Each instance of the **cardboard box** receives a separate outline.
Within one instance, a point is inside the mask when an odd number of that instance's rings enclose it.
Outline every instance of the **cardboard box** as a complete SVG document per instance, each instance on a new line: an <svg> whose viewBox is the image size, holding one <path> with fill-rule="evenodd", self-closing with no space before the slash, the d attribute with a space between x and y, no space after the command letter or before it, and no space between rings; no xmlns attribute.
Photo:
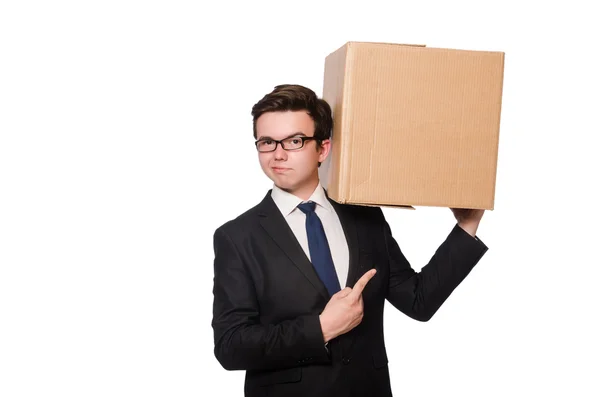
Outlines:
<svg viewBox="0 0 600 397"><path fill-rule="evenodd" d="M427 206L494 209L494 202L504 67L504 52L498 52L429 48L424 46L381 43L349 42L325 58L323 97L332 107L334 118L331 155L319 170L321 181L332 199L341 203L384 206Z"/></svg>

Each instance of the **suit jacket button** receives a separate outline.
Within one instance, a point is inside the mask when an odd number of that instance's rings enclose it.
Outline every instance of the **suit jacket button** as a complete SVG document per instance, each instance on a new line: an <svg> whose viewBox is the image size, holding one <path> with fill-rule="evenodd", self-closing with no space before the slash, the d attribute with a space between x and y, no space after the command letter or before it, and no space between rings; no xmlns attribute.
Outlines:
<svg viewBox="0 0 600 397"><path fill-rule="evenodd" d="M342 361L344 365L346 365L350 363L350 358L346 358L348 357L344 358L343 357Z"/></svg>

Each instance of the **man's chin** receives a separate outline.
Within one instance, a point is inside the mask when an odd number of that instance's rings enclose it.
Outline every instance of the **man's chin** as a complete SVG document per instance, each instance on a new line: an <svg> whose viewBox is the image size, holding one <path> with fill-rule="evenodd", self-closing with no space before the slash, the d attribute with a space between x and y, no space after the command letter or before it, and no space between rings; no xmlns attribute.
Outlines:
<svg viewBox="0 0 600 397"><path fill-rule="evenodd" d="M276 186L282 190L287 191L285 192L290 192L294 191L294 185L289 183L284 183L280 181L276 180L273 180L273 181L275 185Z"/></svg>

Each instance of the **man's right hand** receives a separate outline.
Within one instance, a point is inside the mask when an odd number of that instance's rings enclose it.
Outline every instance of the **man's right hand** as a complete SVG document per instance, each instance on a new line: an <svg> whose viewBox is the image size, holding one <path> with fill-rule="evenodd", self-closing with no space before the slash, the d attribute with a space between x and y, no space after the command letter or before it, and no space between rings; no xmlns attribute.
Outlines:
<svg viewBox="0 0 600 397"><path fill-rule="evenodd" d="M367 272L358 280L353 288L347 287L333 295L320 316L320 319L324 340L326 342L355 328L363 320L363 304L362 293L367 283L376 273L376 269L372 269Z"/></svg>

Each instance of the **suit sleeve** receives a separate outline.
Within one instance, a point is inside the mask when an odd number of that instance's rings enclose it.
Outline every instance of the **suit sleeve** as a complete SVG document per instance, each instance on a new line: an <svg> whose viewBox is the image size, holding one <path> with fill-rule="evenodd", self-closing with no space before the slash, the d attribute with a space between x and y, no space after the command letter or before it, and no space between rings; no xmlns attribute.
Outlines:
<svg viewBox="0 0 600 397"><path fill-rule="evenodd" d="M455 289L466 277L488 249L482 241L470 235L457 225L451 231L444 242L438 248L428 264L423 267L420 272L415 272L401 251L391 232L389 225L384 219L384 233L390 271L387 298L392 305L408 316L419 321L428 321L436 312Z"/></svg>
<svg viewBox="0 0 600 397"><path fill-rule="evenodd" d="M252 278L235 245L229 235L219 228L214 235L215 261L214 259L213 316L212 325L214 332L215 356L224 368L230 370L264 370L285 368L330 361L325 345L318 315L307 315L289 319L276 324L262 324L260 320L260 311Z"/></svg>

